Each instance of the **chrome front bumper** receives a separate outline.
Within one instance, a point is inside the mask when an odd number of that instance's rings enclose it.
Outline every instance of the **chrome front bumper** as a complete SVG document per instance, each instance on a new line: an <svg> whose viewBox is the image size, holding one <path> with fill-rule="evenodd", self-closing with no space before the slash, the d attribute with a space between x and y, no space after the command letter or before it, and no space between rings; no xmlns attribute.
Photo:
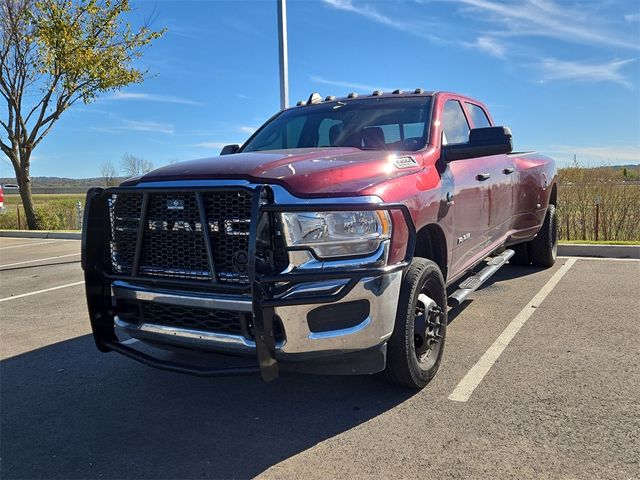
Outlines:
<svg viewBox="0 0 640 480"><path fill-rule="evenodd" d="M304 371L311 371L310 365L323 363L331 366L334 373L372 373L384 368L387 341L393 330L402 272L411 263L416 240L415 226L408 207L404 204L386 203L376 197L297 199L279 186L233 182L170 182L166 184L144 184L108 189L92 189L88 191L83 225L82 258L88 307L94 340L98 349L104 353L114 351L155 368L203 376L223 376L259 373L266 382L277 378L279 360L290 366L305 365ZM140 272L148 199L153 195L189 192L197 198L200 217L206 216L202 201L202 194L232 189L251 193L250 228L248 234L248 282L244 285L223 285L214 275L210 283L180 278L153 278ZM286 246L290 266L277 273L261 273L256 266L259 218L284 212L350 211L355 209L365 211L391 211L396 246L389 241L382 242L378 250L366 258L320 261L308 253ZM129 273L115 272L105 255L111 232L109 201L112 195L143 193L131 269ZM155 345L238 354L256 354L256 367L209 367L154 357L121 342L114 327L125 330L133 337ZM190 320L188 329L170 320L188 317L183 308L158 308L163 303L168 305L240 312L239 328L218 328ZM215 272L213 253L206 249L211 272ZM364 308L349 310L348 302ZM282 337L277 330L278 324L283 328ZM323 324L324 317L333 321ZM153 323L153 317L163 319Z"/></svg>
<svg viewBox="0 0 640 480"><path fill-rule="evenodd" d="M374 278L363 278L340 301L330 303L334 305L361 300L369 301L369 315L358 324L349 328L312 333L307 320L310 311L327 304L307 304L275 307L275 313L281 321L284 332L284 340L276 343L276 357L280 360L296 360L309 357L360 351L380 345L388 339L393 331L402 272L398 271ZM251 339L243 336L155 324L150 321L138 324L130 323L117 317L114 323L131 337L160 346L174 346L222 353L255 355L256 343ZM236 295L181 293L152 289L117 280L112 285L112 296L115 301L130 300L155 302L163 304L251 313L252 302L250 297ZM297 285L295 296L314 295L324 292L337 292L346 287L347 280L312 282Z"/></svg>

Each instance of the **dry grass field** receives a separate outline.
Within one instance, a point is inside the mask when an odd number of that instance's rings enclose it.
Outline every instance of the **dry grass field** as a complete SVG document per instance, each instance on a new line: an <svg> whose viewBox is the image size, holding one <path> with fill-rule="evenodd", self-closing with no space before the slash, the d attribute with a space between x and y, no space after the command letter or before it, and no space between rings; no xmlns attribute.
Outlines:
<svg viewBox="0 0 640 480"><path fill-rule="evenodd" d="M622 169L604 168L593 169L573 167L559 170L560 179L558 200L558 215L559 235L561 240L635 241L640 240L640 179L637 173L638 169L627 171L626 177Z"/></svg>
<svg viewBox="0 0 640 480"><path fill-rule="evenodd" d="M37 213L43 230L73 230L80 229L81 225L77 223L77 203L80 202L84 207L85 194L34 194L33 196ZM8 211L3 215L0 215L0 229L26 229L26 223L21 200L19 194L5 194L4 204Z"/></svg>

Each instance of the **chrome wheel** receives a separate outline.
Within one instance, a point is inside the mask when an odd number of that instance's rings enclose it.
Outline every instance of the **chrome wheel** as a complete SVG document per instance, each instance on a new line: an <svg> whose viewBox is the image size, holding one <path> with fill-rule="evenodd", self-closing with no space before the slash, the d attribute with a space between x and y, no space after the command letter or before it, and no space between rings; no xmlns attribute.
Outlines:
<svg viewBox="0 0 640 480"><path fill-rule="evenodd" d="M414 346L416 358L423 368L430 368L437 360L441 344L444 314L441 309L434 300L425 293L419 293L415 314L414 341Z"/></svg>

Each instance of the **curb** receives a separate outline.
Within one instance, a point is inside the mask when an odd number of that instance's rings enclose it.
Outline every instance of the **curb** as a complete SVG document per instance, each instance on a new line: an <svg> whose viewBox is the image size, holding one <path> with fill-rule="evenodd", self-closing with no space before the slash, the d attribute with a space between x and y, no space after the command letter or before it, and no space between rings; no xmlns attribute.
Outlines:
<svg viewBox="0 0 640 480"><path fill-rule="evenodd" d="M66 239L81 240L81 232L68 232L46 231L13 230L0 230L0 237L23 238L48 239Z"/></svg>
<svg viewBox="0 0 640 480"><path fill-rule="evenodd" d="M558 256L565 256L590 257L629 259L640 259L640 245L600 245L578 244L558 244Z"/></svg>

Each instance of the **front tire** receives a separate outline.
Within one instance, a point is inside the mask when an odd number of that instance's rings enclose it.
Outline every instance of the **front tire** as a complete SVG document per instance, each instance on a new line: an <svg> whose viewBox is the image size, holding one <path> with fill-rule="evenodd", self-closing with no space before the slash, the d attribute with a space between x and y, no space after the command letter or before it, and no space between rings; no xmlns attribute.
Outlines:
<svg viewBox="0 0 640 480"><path fill-rule="evenodd" d="M387 365L384 373L388 381L397 385L415 389L423 389L435 375L439 367L443 355L447 322L447 302L445 282L437 263L423 258L415 258L403 276L394 330L388 342L387 355Z"/></svg>

